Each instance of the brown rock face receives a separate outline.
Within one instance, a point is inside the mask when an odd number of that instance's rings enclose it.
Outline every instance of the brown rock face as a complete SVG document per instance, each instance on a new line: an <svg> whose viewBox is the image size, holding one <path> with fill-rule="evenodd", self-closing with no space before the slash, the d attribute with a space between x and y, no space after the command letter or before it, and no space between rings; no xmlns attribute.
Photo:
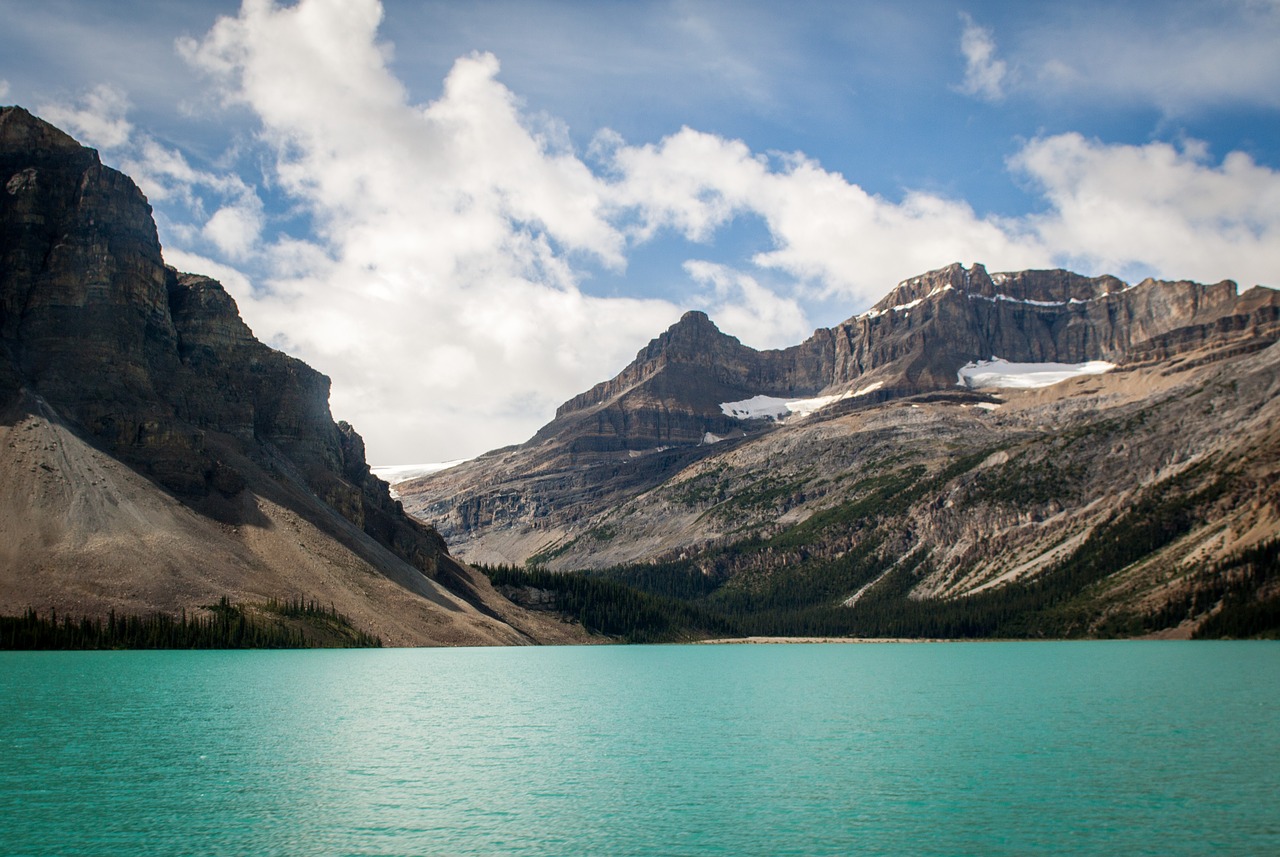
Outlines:
<svg viewBox="0 0 1280 857"><path fill-rule="evenodd" d="M58 490L3 495L11 541L0 580L0 611L50 604L91 612L105 608L174 610L207 593L158 584L157 571L175 563L194 580L219 580L222 592L284 598L299 591L328 592L354 614L376 616L375 602L396 613L392 635L397 642L516 642L530 639L495 618L504 603L482 579L451 561L437 532L408 517L366 465L363 441L350 425L334 423L328 407L329 379L305 364L258 342L239 316L235 302L215 280L165 267L149 205L132 180L102 165L94 152L20 108L2 108L0 112L0 403L15 460L0 457L0 468L23 480L50 473ZM68 583L57 583L64 566L100 566L122 591L86 580L83 601L63 602ZM112 457L173 494L137 499L148 483L113 471ZM120 545L156 540L158 546L138 559ZM155 534L134 514L120 509L155 509ZM67 514L67 527L48 529L41 520ZM51 433L44 445L17 442L35 437L37 431ZM48 457L75 446L75 458ZM378 585L360 580L371 573L384 576ZM437 609L455 614L448 622L433 614Z"/></svg>
<svg viewBox="0 0 1280 857"><path fill-rule="evenodd" d="M952 265L902 282L872 309L788 349L759 352L720 332L703 313L691 312L644 348L622 373L563 404L556 418L527 442L397 488L409 511L436 526L463 554L490 561L519 561L564 539L580 522L652 488L713 450L705 441L719 439L735 444L775 428L768 420L741 420L725 415L719 404L756 397L800 398L866 391L831 408L836 412L907 396L955 391L958 369L970 361L998 357L1013 362L1078 363L1096 359L1126 364L1167 358L1205 346L1230 342L1249 351L1272 343L1280 330L1280 292L1258 288L1238 297L1232 281L1209 285L1148 280L1131 287L1111 276L1091 278L1058 269L989 275L981 265Z"/></svg>
<svg viewBox="0 0 1280 857"><path fill-rule="evenodd" d="M7 177L0 208L0 336L11 359L9 396L21 383L87 431L107 449L180 495L198 499L212 492L233 493L243 484L206 441L209 434L228 435L256 454L263 447L295 468L308 486L357 525L370 530L427 572L434 568L434 555L442 546L437 536L404 517L365 464L363 443L351 427L335 425L328 408L329 379L305 364L259 343L240 318L234 301L216 281L165 267L148 203L130 179L101 165L96 153L17 107L0 111L0 174Z"/></svg>
<svg viewBox="0 0 1280 857"><path fill-rule="evenodd" d="M788 395L790 384L767 376L768 365L759 359L759 353L718 330L703 312L687 312L678 323L648 344L622 373L563 404L558 410L556 420L540 430L531 443L572 433L575 451L647 450L670 444L698 444L708 431L736 431L738 422L723 414L718 404L763 392Z"/></svg>

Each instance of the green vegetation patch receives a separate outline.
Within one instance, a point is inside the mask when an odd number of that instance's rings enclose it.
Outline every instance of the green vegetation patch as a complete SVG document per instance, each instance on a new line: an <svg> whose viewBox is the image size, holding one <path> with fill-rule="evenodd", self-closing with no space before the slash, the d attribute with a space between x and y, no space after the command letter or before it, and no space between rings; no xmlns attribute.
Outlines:
<svg viewBox="0 0 1280 857"><path fill-rule="evenodd" d="M755 537L707 550L689 561L620 566L583 576L620 587L594 589L593 604L598 617L583 623L627 639L671 639L675 628L696 628L715 634L935 638L1017 638L1105 636L1138 629L1097 624L1104 598L1099 587L1113 575L1155 554L1202 524L1213 505L1230 489L1234 476L1218 474L1209 462L1145 489L1132 503L1098 526L1074 551L1035 577L956 598L911 598L911 592L936 569L927 551L903 552L912 543L903 529L906 513L920 498L930 496L985 458L989 451L968 455L929 477L919 465L867 478L852 487L853 500L817 514L771 538ZM1205 636L1267 636L1280 627L1275 545L1206 577L1192 609L1202 612L1220 603L1201 631ZM656 600L634 601L633 616L615 622L600 614L602 599L635 599L638 593ZM568 585L568 575L547 575L534 584L549 588ZM1177 624L1176 605L1168 617L1152 617L1150 625ZM663 618L662 611L687 610L678 622ZM844 599L863 589L857 604L845 608ZM1258 598L1258 591L1276 592L1276 597ZM653 607L658 613L645 614L639 605Z"/></svg>
<svg viewBox="0 0 1280 857"><path fill-rule="evenodd" d="M1280 639L1280 539L1273 539L1232 555L1188 579L1187 586L1157 608L1143 612L1131 611L1112 614L1098 629L1099 636L1136 636L1177 626L1187 620L1202 620L1192 636L1197 639L1248 638Z"/></svg>
<svg viewBox="0 0 1280 857"><path fill-rule="evenodd" d="M976 474L966 490L963 505L970 506L983 503L1016 508L1045 505L1056 500L1071 498L1086 476L1086 466L1078 462L1056 460L1053 456L1034 457L1027 452L1002 465L992 467Z"/></svg>
<svg viewBox="0 0 1280 857"><path fill-rule="evenodd" d="M686 601L654 595L615 581L577 572L554 573L543 569L477 565L490 579L495 587L506 586L529 587L556 593L557 612L580 623L590 631L634 643L672 642L735 633L726 621Z"/></svg>
<svg viewBox="0 0 1280 857"><path fill-rule="evenodd" d="M768 541L769 545L775 549L806 546L820 540L834 530L845 531L862 525L878 517L902 514L922 495L925 487L920 482L926 471L924 466L916 464L882 475L864 479L850 488L848 493L856 498L834 507L816 512L805 520L789 528Z"/></svg>

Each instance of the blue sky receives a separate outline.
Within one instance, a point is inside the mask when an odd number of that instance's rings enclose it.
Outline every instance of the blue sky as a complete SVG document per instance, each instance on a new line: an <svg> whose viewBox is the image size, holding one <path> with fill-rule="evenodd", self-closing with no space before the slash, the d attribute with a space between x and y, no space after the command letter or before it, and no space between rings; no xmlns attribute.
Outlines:
<svg viewBox="0 0 1280 857"><path fill-rule="evenodd" d="M152 201L169 263L222 279L256 334L332 376L334 415L358 426L377 465L452 459L526 439L568 397L615 373L687 308L705 309L724 330L757 347L782 347L865 309L901 279L960 260L998 270L1060 266L1086 273L1280 285L1280 5L1272 0L1048 4L1017 2L442 2L315 0L287 3L0 0L0 102L21 104L65 129L137 180Z"/></svg>

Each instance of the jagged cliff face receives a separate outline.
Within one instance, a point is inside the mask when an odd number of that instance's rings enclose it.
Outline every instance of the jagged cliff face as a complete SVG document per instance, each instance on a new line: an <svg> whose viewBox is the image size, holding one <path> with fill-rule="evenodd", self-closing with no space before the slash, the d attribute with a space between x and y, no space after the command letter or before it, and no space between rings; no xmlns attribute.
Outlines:
<svg viewBox="0 0 1280 857"><path fill-rule="evenodd" d="M482 561L531 562L555 570L594 569L661 593L696 591L701 603L769 632L972 635L975 627L1015 635L1190 634L1231 607L1262 617L1278 600L1274 573L1243 558L1280 538L1280 297L1271 289L1149 281L1131 287L1112 277L1086 278L1060 270L997 274L955 265L903 282L874 308L789 350L758 353L716 333L703 316L689 316L644 349L622 375L571 401L532 441L397 487L409 509L440 526L456 551ZM993 356L1024 363L1107 361L1115 368L1032 389L957 384L961 366ZM805 417L735 420L715 443L696 442L697 430L724 429L722 403L760 394L802 398L818 394L845 396ZM601 423L600 415L625 413L639 401L652 412L681 413L684 442L640 436L644 424ZM595 433L590 454L573 445L583 430ZM701 355L672 346L695 338L707 347Z"/></svg>
<svg viewBox="0 0 1280 857"><path fill-rule="evenodd" d="M1131 287L1113 277L1088 278L1063 270L1028 271L990 276L980 264L967 268L956 264L902 282L872 309L774 358L798 365L794 375L808 380L808 387L837 387L857 381L882 380L888 389L879 398L943 388L954 382L956 370L967 361L995 356L1014 362L1077 363L1092 360L1127 360L1135 346L1168 332L1210 322L1241 312L1235 284L1228 281L1209 286L1188 282L1160 282L1149 280ZM1253 322L1266 327L1275 323L1275 294L1264 290L1270 309Z"/></svg>
<svg viewBox="0 0 1280 857"><path fill-rule="evenodd" d="M437 532L407 517L365 463L363 442L351 426L333 421L328 406L329 378L256 340L223 287L208 277L178 273L164 264L149 204L130 179L102 165L96 153L18 107L0 109L0 393L12 484L47 475L50 485L7 494L4 526L10 543L0 588L0 610L55 606L72 611L177 609L232 592L249 597L332 596L356 616L387 625L389 642L515 642L528 638L494 617L504 607L483 582L452 563ZM131 538L149 540L142 507L157 515L156 530L170 532L169 547L140 555L120 547ZM292 541L327 556L323 562L280 553L284 529L310 533ZM87 579L71 584L62 572L76 564L101 570L121 591ZM150 485L108 465L115 458L169 492L173 500L142 496ZM183 566L183 585L155 586L152 576L166 566ZM380 575L372 597L358 575ZM52 527L40 517L70 516L65 527ZM464 617L461 622L429 616L440 609ZM127 521L116 515L121 506L136 510ZM73 476L97 472L86 487ZM210 592L196 581L222 581ZM291 569L314 566L310 578ZM19 441L45 437L43 446Z"/></svg>
<svg viewBox="0 0 1280 857"><path fill-rule="evenodd" d="M870 310L784 350L758 352L719 332L703 313L690 313L649 344L620 375L567 402L531 441L397 487L409 511L438 527L454 549L476 560L518 562L564 548L613 507L659 487L703 459L721 460L729 447L771 444L763 436L787 429L767 420L734 418L720 406L759 395L798 399L820 396L846 397L820 412L825 418L914 396L977 397L957 391L957 370L971 361L998 357L1011 362L1075 364L1096 359L1133 367L1208 348L1220 354L1245 354L1274 342L1280 327L1280 300L1274 290L1257 288L1238 296L1235 283L1143 282L1132 287L1113 277L1088 278L1060 269L989 275L983 267L954 265L902 282ZM591 566L597 559L578 551L558 555ZM666 536L645 546L673 544Z"/></svg>
<svg viewBox="0 0 1280 857"><path fill-rule="evenodd" d="M164 265L149 204L129 178L102 166L94 152L15 107L0 113L0 172L9 176L0 217L4 254L0 268L0 331L11 362L9 394L21 383L90 433L108 449L180 495L197 497L236 489L235 479L206 444L206 432L224 434L245 442L271 445L297 466L310 487L360 525L365 512L361 489L369 477L360 443L346 443L328 410L329 379L308 366L258 342L239 317L234 301L214 279L176 272Z"/></svg>

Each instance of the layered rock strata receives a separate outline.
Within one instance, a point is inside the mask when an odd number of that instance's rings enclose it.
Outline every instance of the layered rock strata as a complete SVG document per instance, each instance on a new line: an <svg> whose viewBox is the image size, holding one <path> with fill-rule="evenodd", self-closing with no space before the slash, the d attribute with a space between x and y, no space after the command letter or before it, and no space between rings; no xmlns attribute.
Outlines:
<svg viewBox="0 0 1280 857"><path fill-rule="evenodd" d="M996 357L1012 362L1077 364L1091 360L1133 365L1227 342L1241 352L1268 346L1280 330L1280 293L1260 286L1241 294L1230 280L1211 285L1148 280L1132 286L1110 276L1091 278L1061 270L988 274L983 266L954 264L902 282L872 308L787 350L757 351L720 332L703 313L691 312L644 348L622 373L563 404L552 421L526 443L397 487L409 511L437 527L463 554L491 561L521 561L566 541L584 522L608 507L655 487L687 465L715 452L709 442L736 444L777 427L770 420L734 418L720 405L761 395L785 399L831 396L838 401L821 412L826 416L913 395L956 395L957 371L968 362Z"/></svg>
<svg viewBox="0 0 1280 857"><path fill-rule="evenodd" d="M130 179L100 163L97 153L22 109L0 108L0 406L13 437L5 464L19 479L46 474L58 490L31 489L35 497L8 496L4 526L11 543L0 589L0 611L57 605L72 611L180 609L214 593L184 591L185 584L154 588L146 577L166 565L196 565L196 576L224 581L221 589L256 598L333 594L357 614L372 615L369 599L358 596L360 574L381 575L406 597L374 599L399 616L394 642L529 640L497 618L504 602L474 573L451 562L437 532L408 517L369 470L360 436L346 423L335 423L328 408L329 379L305 364L257 341L221 285L208 277L180 273L164 264L149 203ZM120 547L136 516L118 517L122 503L172 521L169 549L139 556ZM310 582L279 566L300 561L280 552L289 546L255 549L275 539L285 521L312 534L295 541L329 555ZM87 583L70 602L61 569L75 563L97 568L138 597ZM437 609L471 617L443 637L428 630ZM189 513L161 498L137 499L148 479ZM81 469L52 454L76 442ZM123 462L147 480L136 481L107 466L107 458ZM84 487L69 473L114 474ZM64 528L45 526L40 516L71 515ZM52 431L44 445L27 448L18 440Z"/></svg>

